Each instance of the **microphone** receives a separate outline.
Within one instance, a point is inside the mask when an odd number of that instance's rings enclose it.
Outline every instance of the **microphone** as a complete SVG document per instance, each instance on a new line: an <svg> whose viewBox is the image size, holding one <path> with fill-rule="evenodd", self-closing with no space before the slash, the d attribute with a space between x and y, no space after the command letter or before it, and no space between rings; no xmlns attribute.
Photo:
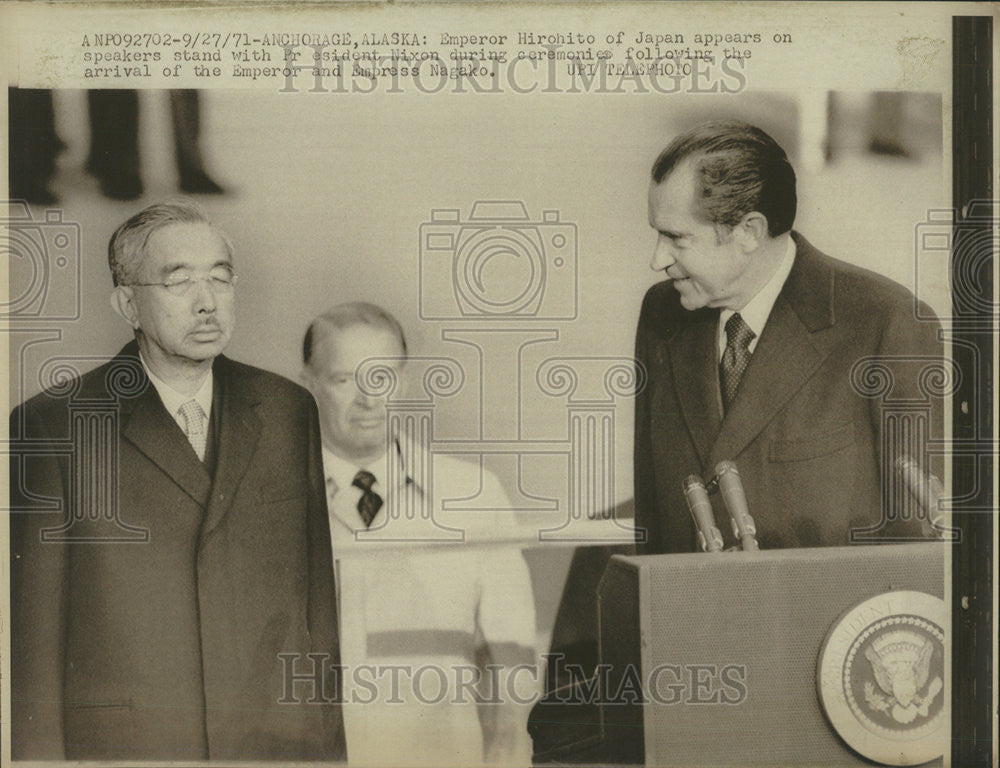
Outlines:
<svg viewBox="0 0 1000 768"><path fill-rule="evenodd" d="M895 466L904 484L925 515L923 522L924 532L927 536L933 532L943 537L946 520L946 513L940 510L940 499L944 497L945 491L942 483L935 475L926 473L915 459L907 455L902 455L895 461Z"/></svg>
<svg viewBox="0 0 1000 768"><path fill-rule="evenodd" d="M684 494L698 533L698 541L703 552L721 552L723 542L721 533L716 526L710 500L704 484L699 476L692 474L687 477L684 482Z"/></svg>
<svg viewBox="0 0 1000 768"><path fill-rule="evenodd" d="M755 523L749 512L747 500L737 467L732 461L725 460L718 463L715 468L721 492L727 509L731 517L734 535L738 538L744 551L758 551L759 547L757 540Z"/></svg>

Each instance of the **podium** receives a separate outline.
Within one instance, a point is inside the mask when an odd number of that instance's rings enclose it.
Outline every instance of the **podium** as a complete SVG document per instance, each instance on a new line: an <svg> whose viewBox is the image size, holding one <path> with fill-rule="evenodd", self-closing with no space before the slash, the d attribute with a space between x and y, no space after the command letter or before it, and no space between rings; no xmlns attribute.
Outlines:
<svg viewBox="0 0 1000 768"><path fill-rule="evenodd" d="M943 753L949 743L944 634L950 626L944 611L944 544L931 543L727 553L612 557L598 588L599 664L593 675L548 696L533 724L537 763L587 763L665 765L823 765L922 764ZM553 737L561 722L570 726Z"/></svg>

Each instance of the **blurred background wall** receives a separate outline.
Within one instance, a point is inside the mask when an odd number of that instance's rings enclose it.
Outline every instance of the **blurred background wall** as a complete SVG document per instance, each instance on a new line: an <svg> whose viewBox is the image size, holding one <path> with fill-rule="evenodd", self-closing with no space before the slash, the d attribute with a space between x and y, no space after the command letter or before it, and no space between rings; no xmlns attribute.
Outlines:
<svg viewBox="0 0 1000 768"><path fill-rule="evenodd" d="M538 361L553 355L629 356L641 297L658 276L647 268L655 238L646 221L646 189L650 163L675 133L706 118L738 117L761 125L787 149L798 172L800 208L795 227L824 252L884 273L913 289L915 227L947 199L941 179L941 99L937 95L844 93L695 96L547 95L543 98L510 96L280 94L213 90L202 95L202 151L208 167L228 194L201 197L199 201L236 242L239 274L238 323L230 355L294 378L299 374L301 336L311 317L337 302L366 298L383 305L402 319L415 353L450 356L485 367L494 396L485 410L464 389L436 414L439 437L467 438L511 423L518 377L512 341L500 329L554 331L558 340L538 342L523 354L522 422L526 437L551 438L565 422L531 380ZM54 92L57 133L64 143L50 188L59 198L57 205L33 207L38 220L47 206L61 209L63 220L80 223L80 320L55 324L62 338L35 348L21 363L14 348L12 401L38 392L37 366L53 352L111 356L131 335L108 307L107 240L116 225L146 204L178 194L168 102L159 91L140 92L143 195L134 201L107 200L83 169L89 145L85 93L77 91ZM468 223L473 203L486 200L522 201L541 238L551 269L539 313L560 312L571 292L576 294L575 319L533 319L530 305L514 316L474 316L441 321L421 320L419 289L422 256L430 292L447 252L422 249L419 231L437 209L459 209L458 221L442 227L456 232ZM517 286L531 279L509 253L486 266L482 291L503 300L517 296ZM623 400L616 411L616 499L630 498L631 406ZM551 268L556 231L577 242L577 288L573 291L571 270ZM948 308L946 271L928 276L920 292L942 315ZM442 332L470 327L491 329L474 337L484 350L442 339ZM28 290L30 266L11 259L11 297ZM466 389L476 389L476 371L471 371Z"/></svg>
<svg viewBox="0 0 1000 768"><path fill-rule="evenodd" d="M676 133L709 118L736 117L758 124L785 146L798 173L800 209L795 228L830 255L871 268L915 289L914 240L918 225L948 200L942 157L942 100L937 94L753 93L726 96L549 94L540 96L426 94L356 95L212 91L201 94L201 149L206 167L226 192L201 197L205 210L236 242L239 281L237 327L228 355L297 379L302 335L311 318L337 302L365 299L380 304L401 318L414 354L453 357L466 370L466 383L435 414L435 437L455 440L498 439L565 441L568 433L566 399L541 392L535 375L541 362L552 356L629 358L642 294L660 277L647 268L655 240L646 213L647 180L652 161ZM31 207L32 220L44 222L46 209L59 210L38 231L79 233L79 283L72 268L53 269L50 302L79 300L79 319L63 322L38 321L11 339L11 405L39 390L39 368L54 355L73 355L85 370L116 353L131 334L110 310L106 242L116 226L146 204L178 194L170 106L162 91L139 93L142 195L130 201L108 199L85 169L89 145L86 94L80 90L53 93L56 132L63 143L49 187L59 203ZM431 252L421 234L436 210L459 210L424 232L457 233L469 224L474 203L495 200L522 202L547 271L538 312L530 305L510 317L481 312L434 321L421 316L421 285L443 306L458 299L446 286L435 290L449 246ZM519 505L547 507L553 524L566 516L567 458L557 453L519 461L511 456L488 460ZM614 478L603 499L627 511L631 500L632 405L627 397L614 396L610 462ZM484 266L482 290L506 301L517 297L527 263L509 251ZM920 275L919 294L941 315L949 306L946 259ZM11 257L11 298L30 292L37 267ZM561 580L554 578L540 607L540 624L550 621ZM525 223L509 218L508 231Z"/></svg>

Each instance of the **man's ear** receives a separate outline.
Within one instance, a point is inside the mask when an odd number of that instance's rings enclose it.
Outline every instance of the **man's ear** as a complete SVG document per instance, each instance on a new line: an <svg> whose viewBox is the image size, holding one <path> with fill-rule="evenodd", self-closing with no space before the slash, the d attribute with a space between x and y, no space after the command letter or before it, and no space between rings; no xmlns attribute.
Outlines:
<svg viewBox="0 0 1000 768"><path fill-rule="evenodd" d="M741 248L745 253L755 252L768 237L768 223L766 217L761 213L754 211L745 215L734 229L734 233Z"/></svg>
<svg viewBox="0 0 1000 768"><path fill-rule="evenodd" d="M114 289L110 297L110 302L113 310L127 322L136 331L139 327L139 323L137 310L134 299L134 293L131 287L118 285Z"/></svg>

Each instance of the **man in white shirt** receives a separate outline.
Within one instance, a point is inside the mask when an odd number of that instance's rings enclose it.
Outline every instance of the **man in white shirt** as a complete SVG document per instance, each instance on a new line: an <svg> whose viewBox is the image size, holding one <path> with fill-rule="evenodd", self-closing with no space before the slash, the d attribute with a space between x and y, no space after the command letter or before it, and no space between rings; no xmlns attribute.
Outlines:
<svg viewBox="0 0 1000 768"><path fill-rule="evenodd" d="M915 319L934 316L926 306L916 314L913 294L885 277L825 256L792 228L796 211L795 173L783 149L760 128L733 120L703 124L677 137L653 164L648 199L649 222L658 236L651 266L666 278L649 289L644 300L636 337L636 359L648 370L647 386L637 394L634 455L636 515L640 552L692 552L697 537L682 491L688 474L711 477L719 460L733 460L739 469L762 547L848 545L858 537L904 540L922 535L919 524L883 504L883 491L895 457L906 449L883 423L882 401L851 380L855 365L871 358L881 361L890 386L889 399L927 406L929 431L940 437L942 399L932 397L915 368L943 370L943 350L937 334L939 324ZM713 496L717 520L727 512Z"/></svg>
<svg viewBox="0 0 1000 768"><path fill-rule="evenodd" d="M336 613L317 411L309 392L277 375L232 361L222 354L233 332L236 276L233 247L194 205L179 202L150 205L119 226L109 243L113 306L136 336L111 362L33 397L12 413L11 616L12 753L16 759L167 760L337 759L344 755L341 713L335 705ZM329 690L288 691L288 658L302 660L292 673L307 674L310 659L323 659Z"/></svg>
<svg viewBox="0 0 1000 768"><path fill-rule="evenodd" d="M469 765L487 762L529 765L531 754L526 722L538 685L533 597L526 562L510 536L514 530L511 506L497 478L477 465L428 451L388 428L384 399L367 394L361 385L364 364L373 359L403 375L408 351L400 324L385 311L368 303L335 306L312 323L305 336L303 378L319 405L333 549L338 575L344 710L349 762L354 765ZM426 541L429 519L465 533L462 541L447 543ZM477 498L475 512L444 510L446 500Z"/></svg>

